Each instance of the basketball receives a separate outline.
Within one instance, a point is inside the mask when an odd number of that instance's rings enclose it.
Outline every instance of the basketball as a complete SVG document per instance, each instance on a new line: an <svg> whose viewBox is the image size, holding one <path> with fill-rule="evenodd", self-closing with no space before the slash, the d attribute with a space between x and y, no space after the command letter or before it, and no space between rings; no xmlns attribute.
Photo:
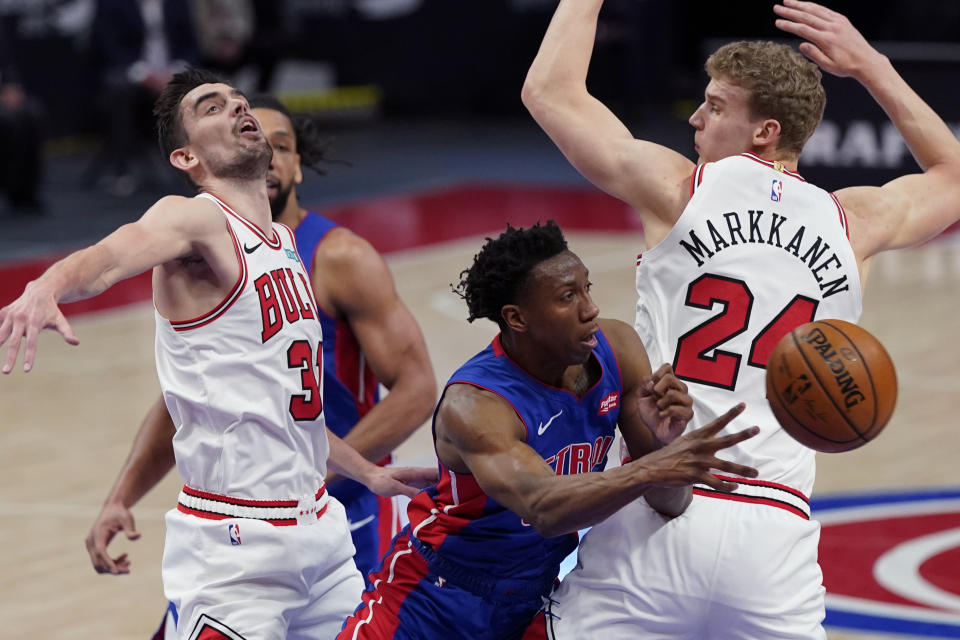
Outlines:
<svg viewBox="0 0 960 640"><path fill-rule="evenodd" d="M891 417L897 399L897 382L895 368L889 355L879 340L858 325L834 319L811 322L800 326L781 339L774 349L767 363L766 386L767 398L775 416L784 430L803 445L820 452L840 452L855 449L872 440L881 432Z"/></svg>

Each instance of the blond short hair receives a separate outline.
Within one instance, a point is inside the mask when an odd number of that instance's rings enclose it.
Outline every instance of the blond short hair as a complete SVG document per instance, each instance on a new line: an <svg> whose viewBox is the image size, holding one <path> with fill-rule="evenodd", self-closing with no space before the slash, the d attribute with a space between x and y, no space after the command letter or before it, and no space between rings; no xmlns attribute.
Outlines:
<svg viewBox="0 0 960 640"><path fill-rule="evenodd" d="M780 149L798 154L821 121L826 101L826 95L821 82L822 75L818 67L789 46L770 42L752 42L740 41L722 46L707 59L705 67L711 78L725 80L747 89L750 93L751 117L773 118L781 124Z"/></svg>

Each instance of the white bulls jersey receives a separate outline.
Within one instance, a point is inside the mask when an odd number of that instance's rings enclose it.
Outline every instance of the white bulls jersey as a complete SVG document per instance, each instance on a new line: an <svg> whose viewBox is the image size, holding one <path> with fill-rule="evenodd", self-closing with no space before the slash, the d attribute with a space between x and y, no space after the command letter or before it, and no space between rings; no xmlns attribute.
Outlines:
<svg viewBox="0 0 960 640"><path fill-rule="evenodd" d="M156 314L156 360L163 396L177 430L174 443L178 469L185 483L195 490L244 499L265 500L314 496L323 484L329 448L322 411L321 327L309 279L298 256L292 230L277 223L266 234L210 194L200 194L219 205L234 243L241 274L228 295L215 309L193 320L172 322Z"/></svg>
<svg viewBox="0 0 960 640"><path fill-rule="evenodd" d="M732 432L758 424L761 434L719 455L759 469L759 480L787 485L809 496L814 480L814 452L797 443L778 426L765 397L765 364L778 339L801 324L817 319L836 318L856 323L861 311L861 291L857 265L848 237L845 214L835 197L777 164L747 153L698 167L692 179L692 197L674 227L662 242L638 257L636 284L639 296L635 326L654 364L672 362L676 375L687 383L694 402L694 418L688 429L705 425L739 402L746 402L746 411L726 429Z"/></svg>

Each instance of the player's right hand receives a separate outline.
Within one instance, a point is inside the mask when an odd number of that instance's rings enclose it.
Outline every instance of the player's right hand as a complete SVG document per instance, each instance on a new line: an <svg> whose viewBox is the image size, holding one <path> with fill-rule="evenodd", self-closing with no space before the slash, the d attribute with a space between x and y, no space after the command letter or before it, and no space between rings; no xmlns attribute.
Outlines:
<svg viewBox="0 0 960 640"><path fill-rule="evenodd" d="M807 40L798 47L800 51L827 72L841 77L854 76L863 71L872 61L876 61L880 55L844 15L815 3L798 0L783 0L783 5L774 5L774 12L780 17L775 22L777 28Z"/></svg>
<svg viewBox="0 0 960 640"><path fill-rule="evenodd" d="M131 511L120 503L110 502L105 504L86 537L86 547L93 566L97 573L107 573L117 575L130 573L130 561L126 553L115 558L111 558L106 548L117 532L122 531L129 540L137 540L141 535L136 530L134 519Z"/></svg>
<svg viewBox="0 0 960 640"><path fill-rule="evenodd" d="M79 341L54 299L43 287L31 282L27 286L21 296L0 310L0 346L9 341L6 358L2 367L2 372L7 375L12 370L21 347L21 342L25 342L23 369L25 373L32 369L36 353L38 333L44 329L53 329L59 332L68 344L77 345Z"/></svg>
<svg viewBox="0 0 960 640"><path fill-rule="evenodd" d="M736 489L736 483L721 480L710 472L714 470L747 478L755 478L758 474L757 469L715 457L718 451L735 445L755 436L760 430L756 426L728 435L718 436L719 432L746 408L740 403L706 426L683 435L662 448L639 458L631 464L641 464L652 476L652 483L657 486L675 487L696 484L704 484L720 491L729 492Z"/></svg>

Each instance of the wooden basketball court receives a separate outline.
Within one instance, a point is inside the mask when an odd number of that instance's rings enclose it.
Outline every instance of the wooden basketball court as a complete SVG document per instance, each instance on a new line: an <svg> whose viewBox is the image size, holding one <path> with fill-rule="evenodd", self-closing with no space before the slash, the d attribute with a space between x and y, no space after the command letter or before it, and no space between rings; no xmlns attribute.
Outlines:
<svg viewBox="0 0 960 640"><path fill-rule="evenodd" d="M173 473L134 509L141 540L115 540L113 554L129 551L133 562L132 575L119 577L95 575L84 548L84 537L119 469L144 412L159 393L153 359L153 314L149 302L85 315L72 320L82 344L72 348L51 332L42 336L36 369L26 376L19 371L0 380L3 432L0 464L6 479L0 487L0 543L6 551L0 558L0 638L147 640L165 609L159 571L163 534L162 514L174 504L179 484ZM925 247L879 257L871 275L861 324L884 341L898 368L901 397L892 421L880 438L863 449L846 454L820 455L817 494L960 485L954 420L960 407L960 366L954 338L960 306L960 244L952 234ZM401 294L424 330L440 385L456 366L485 345L495 333L495 325L485 321L467 324L464 303L449 290L479 247L483 236L498 232L502 225L496 221L458 239L387 255ZM569 242L591 270L595 296L603 315L632 322L634 305L634 263L641 242L635 229L612 232L568 231ZM429 429L423 428L401 449L399 459L410 464L434 465ZM886 638L891 636L829 632L832 639ZM960 622L960 609L952 611Z"/></svg>

